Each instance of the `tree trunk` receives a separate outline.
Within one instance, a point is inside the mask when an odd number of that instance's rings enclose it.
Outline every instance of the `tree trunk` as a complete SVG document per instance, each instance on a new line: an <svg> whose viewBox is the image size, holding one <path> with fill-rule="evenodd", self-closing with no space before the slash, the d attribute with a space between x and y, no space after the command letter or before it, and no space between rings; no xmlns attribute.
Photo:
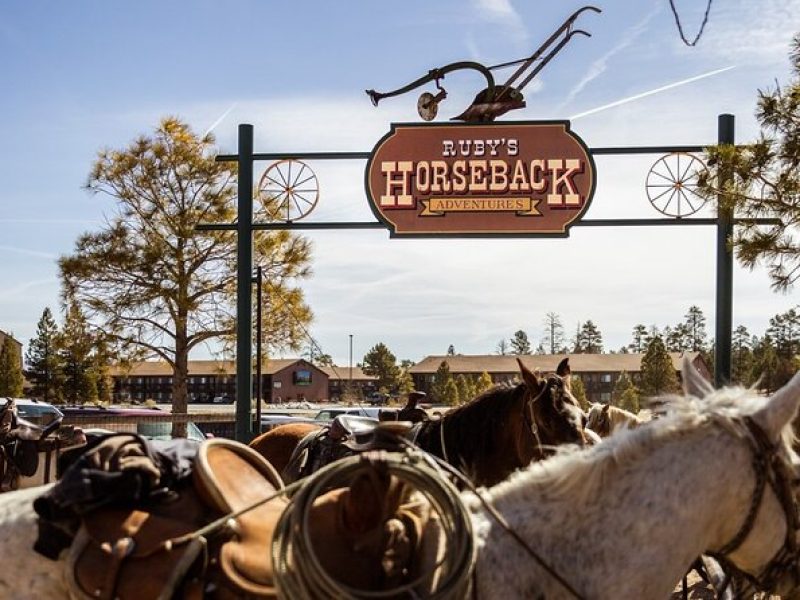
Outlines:
<svg viewBox="0 0 800 600"><path fill-rule="evenodd" d="M173 387L172 410L172 415L184 415L188 413L188 391L187 387L188 369L188 350L187 337L185 331L185 326L179 324L175 342L175 360L173 376ZM179 423L173 421L172 428L172 436L184 438L187 432L187 426L185 422Z"/></svg>

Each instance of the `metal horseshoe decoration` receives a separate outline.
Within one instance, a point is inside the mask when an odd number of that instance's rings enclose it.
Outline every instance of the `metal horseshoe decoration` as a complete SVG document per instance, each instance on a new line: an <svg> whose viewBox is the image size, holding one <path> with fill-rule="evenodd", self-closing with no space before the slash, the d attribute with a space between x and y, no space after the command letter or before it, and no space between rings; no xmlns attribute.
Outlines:
<svg viewBox="0 0 800 600"><path fill-rule="evenodd" d="M587 31L572 28L574 22L585 11L603 12L599 8L592 6L585 6L575 12L529 57L487 67L481 63L470 61L455 62L440 68L434 69L418 79L404 86L389 92L381 93L371 89L366 91L375 107L383 99L403 94L430 82L435 82L438 91L435 95L425 91L420 97L417 105L418 113L423 120L430 121L436 117L439 103L446 98L447 93L439 82L449 73L461 70L475 70L482 74L486 80L487 87L477 94L471 105L459 115L450 119L471 123L492 121L497 117L511 110L522 108L526 106L522 90L575 35L592 36ZM496 84L491 71L516 65L520 65L514 73L502 84ZM517 80L537 61L537 65L516 84ZM553 46L560 36L564 36Z"/></svg>

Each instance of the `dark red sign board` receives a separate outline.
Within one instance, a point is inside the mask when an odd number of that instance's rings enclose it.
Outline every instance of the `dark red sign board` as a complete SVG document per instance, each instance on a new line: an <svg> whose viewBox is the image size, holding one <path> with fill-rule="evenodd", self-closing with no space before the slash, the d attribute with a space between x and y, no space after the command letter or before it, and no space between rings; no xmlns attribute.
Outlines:
<svg viewBox="0 0 800 600"><path fill-rule="evenodd" d="M568 121L544 121L477 124L393 124L391 130L374 148L366 170L366 189L371 207L379 220L385 223L393 236L567 236L569 226L579 219L589 207L596 183L594 162L584 142L570 130Z"/></svg>

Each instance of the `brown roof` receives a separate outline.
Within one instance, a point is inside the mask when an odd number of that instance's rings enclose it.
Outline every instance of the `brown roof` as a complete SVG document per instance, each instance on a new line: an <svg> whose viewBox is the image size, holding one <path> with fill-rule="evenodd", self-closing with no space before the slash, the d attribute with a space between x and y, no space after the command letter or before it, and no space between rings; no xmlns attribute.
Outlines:
<svg viewBox="0 0 800 600"><path fill-rule="evenodd" d="M131 363L129 370L117 365L111 367L111 376L170 376L174 373L172 367L164 361L140 361ZM188 365L188 376L215 375L225 374L233 376L236 372L236 366L235 361L199 360L189 360ZM268 375L274 374L299 362L308 363L304 359L295 358L291 359L268 359L263 362L262 370L263 374Z"/></svg>
<svg viewBox="0 0 800 600"><path fill-rule="evenodd" d="M339 380L346 381L350 379L350 366L320 366L319 368L328 375L329 379L333 381ZM352 366L352 381L377 381L377 377L365 374L361 367Z"/></svg>
<svg viewBox="0 0 800 600"><path fill-rule="evenodd" d="M525 366L532 370L538 369L543 372L553 372L563 358L568 357L572 373L595 372L640 372L643 354L562 354L560 355L527 355L519 356ZM447 362L452 373L470 373L479 375L485 371L489 373L515 373L519 371L515 355L462 355L448 356L428 356L408 370L413 374L426 374L435 373L443 361ZM695 352L680 353L674 352L670 354L676 370L680 373L683 353L694 362L699 353Z"/></svg>

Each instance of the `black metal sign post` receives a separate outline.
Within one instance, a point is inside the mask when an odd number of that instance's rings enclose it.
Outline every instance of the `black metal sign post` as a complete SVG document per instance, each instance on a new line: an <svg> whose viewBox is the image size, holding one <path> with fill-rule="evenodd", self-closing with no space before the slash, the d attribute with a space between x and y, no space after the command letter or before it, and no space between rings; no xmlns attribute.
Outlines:
<svg viewBox="0 0 800 600"><path fill-rule="evenodd" d="M252 297L253 233L253 126L249 124L240 124L238 130L238 160L237 241L237 254L236 363L236 439L240 441L249 441L253 436L253 430L251 413L252 395Z"/></svg>
<svg viewBox="0 0 800 600"><path fill-rule="evenodd" d="M237 283L236 432L236 439L247 442L253 437L252 402L252 299L253 232L259 230L362 230L387 228L382 222L283 222L253 223L253 161L293 159L300 160L365 160L370 158L371 152L253 153L253 125L241 124L239 128L238 155L217 155L216 161L238 162L238 223L201 224L196 227L198 231L228 230L237 232ZM730 382L731 372L732 301L732 279L733 257L730 241L736 219L728 212L721 210L716 218L588 219L577 221L574 226L598 227L685 226L714 226L717 230L717 253L715 339L715 384L720 385ZM589 152L594 155L665 154L677 152L703 152L703 146L659 146L590 148ZM718 119L718 139L720 143L734 143L734 116L721 114ZM758 219L758 223L773 224L775 219Z"/></svg>
<svg viewBox="0 0 800 600"><path fill-rule="evenodd" d="M731 207L721 199L718 203L717 230L717 268L715 340L714 382L717 387L730 383L732 374L731 348L732 344L732 297L733 259L732 242L734 220ZM718 118L718 144L734 144L735 118L730 114L720 114ZM724 173L718 186L722 190L732 174Z"/></svg>

